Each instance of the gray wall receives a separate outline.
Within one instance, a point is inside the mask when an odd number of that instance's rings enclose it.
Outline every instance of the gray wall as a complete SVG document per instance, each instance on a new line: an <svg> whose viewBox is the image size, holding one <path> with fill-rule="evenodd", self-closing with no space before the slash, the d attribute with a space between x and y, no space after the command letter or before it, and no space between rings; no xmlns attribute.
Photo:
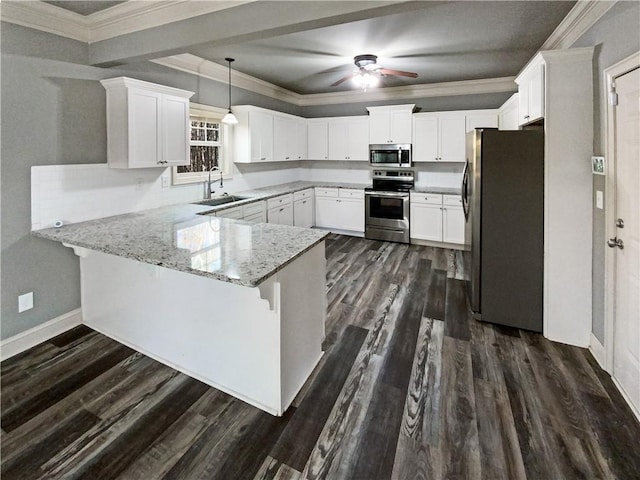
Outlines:
<svg viewBox="0 0 640 480"><path fill-rule="evenodd" d="M605 121L606 113L603 72L607 68L634 53L640 51L640 2L635 1L620 1L571 47L596 46L594 57L594 136L593 154L605 156ZM605 210L597 209L595 203L595 192L599 190L605 192L605 176L593 175L594 202L593 206L593 332L597 339L604 344L605 339L604 330L604 284L606 231L605 224Z"/></svg>

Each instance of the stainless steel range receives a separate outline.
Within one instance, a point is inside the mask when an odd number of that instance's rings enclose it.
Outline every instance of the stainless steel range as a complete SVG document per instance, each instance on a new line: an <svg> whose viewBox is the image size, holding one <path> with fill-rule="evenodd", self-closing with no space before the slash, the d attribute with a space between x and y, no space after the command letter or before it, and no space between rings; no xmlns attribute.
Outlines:
<svg viewBox="0 0 640 480"><path fill-rule="evenodd" d="M373 170L373 186L365 188L365 238L405 243L410 243L409 218L409 192L414 186L414 170Z"/></svg>

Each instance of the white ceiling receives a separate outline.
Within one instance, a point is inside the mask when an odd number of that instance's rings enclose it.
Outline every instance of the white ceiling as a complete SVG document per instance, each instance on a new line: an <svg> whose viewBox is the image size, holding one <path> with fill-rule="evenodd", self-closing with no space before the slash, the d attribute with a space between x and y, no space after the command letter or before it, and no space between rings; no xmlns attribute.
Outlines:
<svg viewBox="0 0 640 480"><path fill-rule="evenodd" d="M311 1L301 2L222 2L215 1L162 2L59 1L31 2L48 7L42 13L58 10L67 22L75 23L77 36L89 27L89 38L102 35L95 44L97 55L95 64L107 66L109 61L102 61L101 53L115 65L137 62L187 53L220 65L226 65L225 57L235 57L233 69L299 95L353 91L351 81L332 88L332 83L354 70L353 56L366 53L378 55L378 63L387 68L419 73L417 78L385 77L383 87L411 87L452 82L515 76L548 38L575 5L575 1L508 0L376 2ZM134 28L142 8L169 11L169 7L182 8L179 16L167 13L163 22ZM227 9L212 14L215 4ZM107 27L119 33L111 34L102 33ZM281 20L287 14L299 20ZM48 30L44 20L39 28Z"/></svg>

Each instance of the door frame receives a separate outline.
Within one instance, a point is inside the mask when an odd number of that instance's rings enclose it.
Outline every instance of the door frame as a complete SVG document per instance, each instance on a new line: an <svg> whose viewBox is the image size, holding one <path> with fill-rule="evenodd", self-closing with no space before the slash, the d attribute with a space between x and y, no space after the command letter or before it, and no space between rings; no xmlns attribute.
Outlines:
<svg viewBox="0 0 640 480"><path fill-rule="evenodd" d="M616 79L640 66L640 50L626 58L604 70L604 98L606 110L605 125L605 152L607 163L605 196L606 200L605 221L606 238L612 238L616 236L616 227L614 226L615 212L616 183L615 178L616 159L615 140L615 109L609 100L609 94ZM604 369L613 376L614 354L615 313L614 309L615 301L615 250L606 246L606 239L600 239L605 252L604 305L605 348Z"/></svg>

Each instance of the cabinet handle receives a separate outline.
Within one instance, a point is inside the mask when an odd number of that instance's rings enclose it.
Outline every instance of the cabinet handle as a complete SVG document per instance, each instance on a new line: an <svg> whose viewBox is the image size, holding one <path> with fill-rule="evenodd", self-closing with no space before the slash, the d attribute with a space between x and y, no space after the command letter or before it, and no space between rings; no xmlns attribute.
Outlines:
<svg viewBox="0 0 640 480"><path fill-rule="evenodd" d="M305 199L302 203L302 204L306 204L306 200Z"/></svg>
<svg viewBox="0 0 640 480"><path fill-rule="evenodd" d="M282 208L278 211L281 212L285 209L283 208Z"/></svg>
<svg viewBox="0 0 640 480"><path fill-rule="evenodd" d="M290 157L286 156L288 157L285 157L286 160L290 159Z"/></svg>

